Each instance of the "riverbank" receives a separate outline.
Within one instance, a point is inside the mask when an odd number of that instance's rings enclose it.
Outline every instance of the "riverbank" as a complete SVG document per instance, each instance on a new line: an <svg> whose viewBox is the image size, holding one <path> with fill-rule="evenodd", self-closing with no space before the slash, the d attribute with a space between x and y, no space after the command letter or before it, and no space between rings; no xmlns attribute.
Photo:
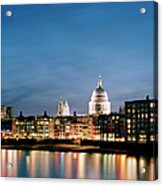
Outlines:
<svg viewBox="0 0 163 186"><path fill-rule="evenodd" d="M46 144L40 144L36 145L1 145L2 150L3 149L7 149L24 150L35 150L52 151L67 152L71 151L74 152L81 152L94 153L92 152L101 153L118 153L122 154L125 153L126 155L127 151L126 150L110 149L102 148L95 146L82 146L78 145L64 144L57 144L59 145L50 144L44 145Z"/></svg>
<svg viewBox="0 0 163 186"><path fill-rule="evenodd" d="M3 142L1 146L2 149L7 149L26 150L37 150L50 151L69 152L69 151L76 152L80 152L95 153L93 152L100 153L113 153L120 154L139 155L144 155L142 154L149 155L156 155L157 153L157 145L155 144L131 144L112 142L103 142L83 141L79 144L75 144L69 141L43 141L39 142L23 143L23 141L14 142L12 141L6 141L8 142Z"/></svg>

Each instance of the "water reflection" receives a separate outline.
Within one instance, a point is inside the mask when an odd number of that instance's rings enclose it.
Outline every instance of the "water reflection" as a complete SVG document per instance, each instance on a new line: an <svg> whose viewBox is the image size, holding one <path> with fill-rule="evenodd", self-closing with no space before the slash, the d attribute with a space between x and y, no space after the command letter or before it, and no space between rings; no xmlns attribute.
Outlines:
<svg viewBox="0 0 163 186"><path fill-rule="evenodd" d="M2 171L2 176L7 177L34 177L57 178L73 178L88 179L86 178L95 179L118 179L125 180L123 179L138 180L154 180L157 175L156 168L156 163L153 157L140 156L138 157L134 156L130 156L122 154L111 154L89 153L65 152L32 151L9 150L2 149L1 152L1 157L2 163L1 167ZM12 163L13 165L12 169L7 169L6 166L7 163ZM146 171L144 174L140 172L141 167L146 169Z"/></svg>
<svg viewBox="0 0 163 186"><path fill-rule="evenodd" d="M128 157L127 160L127 164L126 162L127 166L127 172L126 170L127 175L127 178L132 180L136 180L137 178L137 170L138 172L137 165L137 161L136 157Z"/></svg>

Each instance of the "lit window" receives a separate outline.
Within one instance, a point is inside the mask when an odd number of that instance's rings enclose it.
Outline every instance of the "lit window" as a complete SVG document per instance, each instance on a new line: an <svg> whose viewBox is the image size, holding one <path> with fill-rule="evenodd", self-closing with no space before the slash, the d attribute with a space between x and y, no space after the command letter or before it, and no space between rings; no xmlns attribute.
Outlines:
<svg viewBox="0 0 163 186"><path fill-rule="evenodd" d="M146 135L144 134L145 135L141 134L139 136L141 139L146 138Z"/></svg>
<svg viewBox="0 0 163 186"><path fill-rule="evenodd" d="M119 140L122 142L126 141L125 140L125 138L123 137Z"/></svg>
<svg viewBox="0 0 163 186"><path fill-rule="evenodd" d="M115 116L112 116L113 121L115 118Z"/></svg>
<svg viewBox="0 0 163 186"><path fill-rule="evenodd" d="M129 109L127 109L127 112L130 113L132 111Z"/></svg>
<svg viewBox="0 0 163 186"><path fill-rule="evenodd" d="M131 126L129 123L127 126L130 130Z"/></svg>
<svg viewBox="0 0 163 186"><path fill-rule="evenodd" d="M135 109L133 109L132 111L133 115L135 113Z"/></svg>
<svg viewBox="0 0 163 186"><path fill-rule="evenodd" d="M131 130L126 131L129 133L131 133Z"/></svg>
<svg viewBox="0 0 163 186"><path fill-rule="evenodd" d="M150 141L154 141L154 135L151 135L150 137Z"/></svg>
<svg viewBox="0 0 163 186"><path fill-rule="evenodd" d="M142 118L144 118L144 114L142 112L141 117Z"/></svg>
<svg viewBox="0 0 163 186"><path fill-rule="evenodd" d="M145 117L146 118L148 118L148 114L146 112Z"/></svg>
<svg viewBox="0 0 163 186"><path fill-rule="evenodd" d="M71 126L66 126L67 129L71 128L69 127Z"/></svg>
<svg viewBox="0 0 163 186"><path fill-rule="evenodd" d="M154 121L154 119L152 118L150 118L150 122L153 123Z"/></svg>
<svg viewBox="0 0 163 186"><path fill-rule="evenodd" d="M154 103L150 103L150 108L153 108L154 107Z"/></svg>
<svg viewBox="0 0 163 186"><path fill-rule="evenodd" d="M129 119L127 119L127 123L130 124L131 122L131 120Z"/></svg>
<svg viewBox="0 0 163 186"><path fill-rule="evenodd" d="M151 115L152 118L154 115L154 113L149 114Z"/></svg>
<svg viewBox="0 0 163 186"><path fill-rule="evenodd" d="M136 142L136 138L135 137L132 138L134 142L135 140Z"/></svg>

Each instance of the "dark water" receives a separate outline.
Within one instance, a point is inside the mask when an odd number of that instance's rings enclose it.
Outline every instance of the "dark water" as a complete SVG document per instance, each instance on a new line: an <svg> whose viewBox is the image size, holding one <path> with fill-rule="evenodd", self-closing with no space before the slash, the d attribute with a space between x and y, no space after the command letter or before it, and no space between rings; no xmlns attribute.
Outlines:
<svg viewBox="0 0 163 186"><path fill-rule="evenodd" d="M130 156L122 154L111 154L89 153L67 152L59 152L39 151L9 150L1 149L1 156L2 163L1 167L2 169L1 173L3 177L33 177L56 178L65 178L96 179L115 179L146 180L154 180L157 173L155 171L155 162L153 157L139 156ZM6 163L11 163L13 164L12 168L6 168ZM140 168L145 168L147 172L141 173Z"/></svg>

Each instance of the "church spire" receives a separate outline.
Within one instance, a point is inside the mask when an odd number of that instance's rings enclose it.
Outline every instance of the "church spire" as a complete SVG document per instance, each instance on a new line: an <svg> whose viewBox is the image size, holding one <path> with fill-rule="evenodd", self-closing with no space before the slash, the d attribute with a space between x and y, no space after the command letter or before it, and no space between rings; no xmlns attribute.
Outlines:
<svg viewBox="0 0 163 186"><path fill-rule="evenodd" d="M70 108L68 103L66 99L64 106L64 110L63 115L65 116L69 116L70 114Z"/></svg>
<svg viewBox="0 0 163 186"><path fill-rule="evenodd" d="M57 116L69 116L70 114L70 107L66 99L64 103L61 96L58 103L58 109Z"/></svg>
<svg viewBox="0 0 163 186"><path fill-rule="evenodd" d="M58 111L57 115L60 116L64 115L63 114L63 103L62 98L61 96L58 104Z"/></svg>
<svg viewBox="0 0 163 186"><path fill-rule="evenodd" d="M100 75L98 77L98 81L97 88L102 88L102 79Z"/></svg>

